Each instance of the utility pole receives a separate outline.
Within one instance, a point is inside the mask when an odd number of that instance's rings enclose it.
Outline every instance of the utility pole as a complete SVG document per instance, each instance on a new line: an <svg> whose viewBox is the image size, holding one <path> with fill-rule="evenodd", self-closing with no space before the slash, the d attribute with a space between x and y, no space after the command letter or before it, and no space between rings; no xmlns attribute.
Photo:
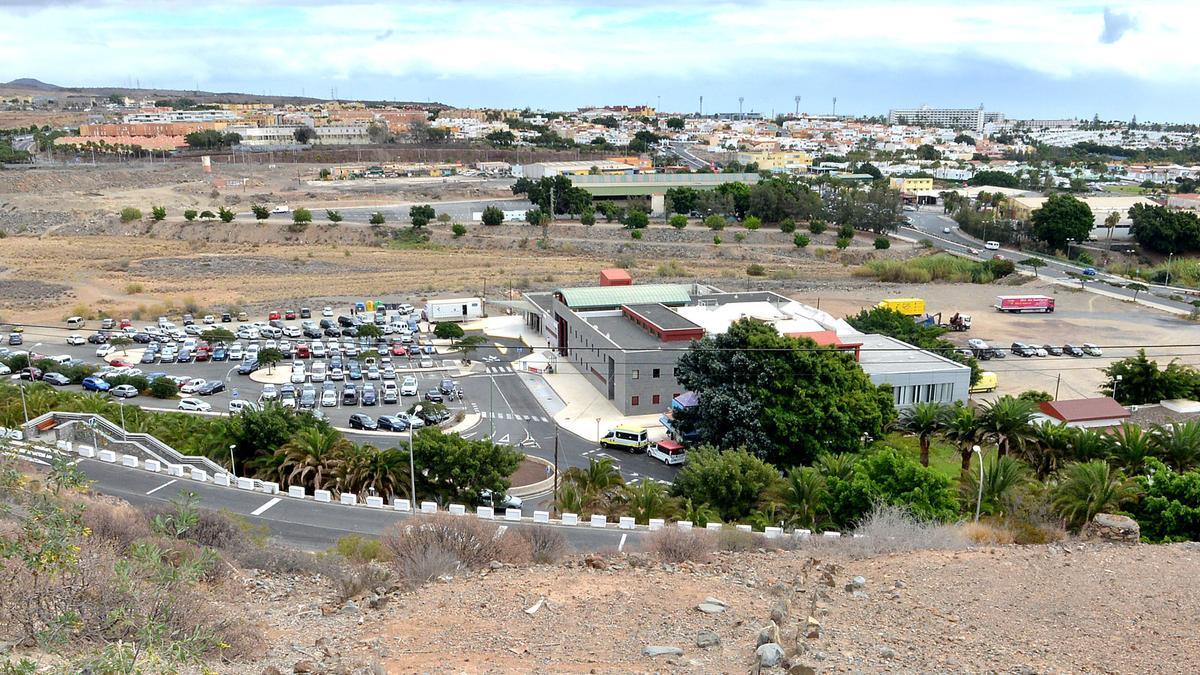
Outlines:
<svg viewBox="0 0 1200 675"><path fill-rule="evenodd" d="M554 470L553 491L555 504L557 505L559 479L558 470L559 448L559 431L557 422L555 422L555 434L554 457L554 461L553 472Z"/></svg>
<svg viewBox="0 0 1200 675"><path fill-rule="evenodd" d="M743 116L743 109L744 97L739 96L738 100L739 102L739 118L740 120Z"/></svg>
<svg viewBox="0 0 1200 675"><path fill-rule="evenodd" d="M836 96L832 98L833 104L832 114L835 118L836 116L836 110L837 98Z"/></svg>
<svg viewBox="0 0 1200 675"><path fill-rule="evenodd" d="M703 106L704 98L702 94L699 98L699 116L703 118Z"/></svg>

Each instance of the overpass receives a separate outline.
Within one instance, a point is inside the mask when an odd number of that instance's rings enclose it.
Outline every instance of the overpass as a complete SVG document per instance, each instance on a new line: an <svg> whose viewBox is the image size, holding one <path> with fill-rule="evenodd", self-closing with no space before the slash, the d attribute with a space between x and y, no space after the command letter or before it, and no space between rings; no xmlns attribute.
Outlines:
<svg viewBox="0 0 1200 675"><path fill-rule="evenodd" d="M723 183L738 182L754 184L760 181L759 173L681 173L677 174L580 175L571 176L572 185L584 189L596 198L607 198L650 197L651 215L662 215L664 211L666 191L672 188L689 187L699 190L712 189Z"/></svg>

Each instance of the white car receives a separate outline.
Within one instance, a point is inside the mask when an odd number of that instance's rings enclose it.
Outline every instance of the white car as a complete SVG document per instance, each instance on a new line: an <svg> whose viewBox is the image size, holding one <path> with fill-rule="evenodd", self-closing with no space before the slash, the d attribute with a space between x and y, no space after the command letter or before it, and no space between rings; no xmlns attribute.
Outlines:
<svg viewBox="0 0 1200 675"><path fill-rule="evenodd" d="M261 400L264 401L270 401L278 399L279 395L278 390L274 384L265 384L262 389Z"/></svg>
<svg viewBox="0 0 1200 675"><path fill-rule="evenodd" d="M238 414L245 410L254 410L258 408L253 402L242 399L233 399L229 401L228 410L231 414Z"/></svg>
<svg viewBox="0 0 1200 675"><path fill-rule="evenodd" d="M1000 247L1000 243L996 241L986 241L984 248L988 250L998 250Z"/></svg>
<svg viewBox="0 0 1200 675"><path fill-rule="evenodd" d="M117 351L112 345L106 344L102 344L96 349L95 355L98 357L104 358Z"/></svg>
<svg viewBox="0 0 1200 675"><path fill-rule="evenodd" d="M211 325L215 324L216 320L214 315L208 314L203 317L203 323Z"/></svg>
<svg viewBox="0 0 1200 675"><path fill-rule="evenodd" d="M243 357L243 349L241 343L235 343L230 347L228 356L229 360L234 362L241 361Z"/></svg>
<svg viewBox="0 0 1200 675"><path fill-rule="evenodd" d="M11 375L11 369L6 365L0 362L0 375Z"/></svg>
<svg viewBox="0 0 1200 675"><path fill-rule="evenodd" d="M401 396L414 396L418 395L418 382L416 378L412 376L406 376L401 384L400 391Z"/></svg>
<svg viewBox="0 0 1200 675"><path fill-rule="evenodd" d="M76 334L72 334L67 337L66 342L69 345L77 346L86 344L86 339L82 335Z"/></svg>
<svg viewBox="0 0 1200 675"><path fill-rule="evenodd" d="M434 367L433 360L427 357L423 357L420 361L420 368L427 369Z"/></svg>
<svg viewBox="0 0 1200 675"><path fill-rule="evenodd" d="M292 367L289 379L290 382L296 384L305 382L307 376L305 366L302 364L294 364Z"/></svg>
<svg viewBox="0 0 1200 675"><path fill-rule="evenodd" d="M181 393L190 394L195 393L208 382L202 378L194 378L187 381L180 389Z"/></svg>
<svg viewBox="0 0 1200 675"><path fill-rule="evenodd" d="M1048 351L1043 347L1033 347L1033 348L1037 357L1044 357L1048 356Z"/></svg>
<svg viewBox="0 0 1200 675"><path fill-rule="evenodd" d="M336 390L325 390L321 396L321 407L336 407L338 402Z"/></svg>
<svg viewBox="0 0 1200 675"><path fill-rule="evenodd" d="M302 331L300 327L296 326L288 325L283 330L283 336L290 338L297 338L302 337Z"/></svg>
<svg viewBox="0 0 1200 675"><path fill-rule="evenodd" d="M1085 343L1081 346L1084 353L1091 356L1096 356L1098 357L1103 355L1101 348L1094 344L1090 343Z"/></svg>
<svg viewBox="0 0 1200 675"><path fill-rule="evenodd" d="M271 209L270 214L286 214L290 212L290 207L285 204L283 205L278 205Z"/></svg>
<svg viewBox="0 0 1200 675"><path fill-rule="evenodd" d="M212 410L212 406L207 402L194 398L189 397L180 400L178 407L179 410L188 411L196 411L209 412Z"/></svg>
<svg viewBox="0 0 1200 675"><path fill-rule="evenodd" d="M321 359L326 357L326 351L324 343L315 340L312 345L311 354L313 358Z"/></svg>
<svg viewBox="0 0 1200 675"><path fill-rule="evenodd" d="M380 380L380 369L376 366L372 365L367 369L366 374L366 378L369 380Z"/></svg>
<svg viewBox="0 0 1200 675"><path fill-rule="evenodd" d="M986 350L990 348L988 344L984 340L977 338L972 338L967 340L967 346L975 350Z"/></svg>
<svg viewBox="0 0 1200 675"><path fill-rule="evenodd" d="M326 306L322 310L322 317L332 317L334 314L332 307Z"/></svg>

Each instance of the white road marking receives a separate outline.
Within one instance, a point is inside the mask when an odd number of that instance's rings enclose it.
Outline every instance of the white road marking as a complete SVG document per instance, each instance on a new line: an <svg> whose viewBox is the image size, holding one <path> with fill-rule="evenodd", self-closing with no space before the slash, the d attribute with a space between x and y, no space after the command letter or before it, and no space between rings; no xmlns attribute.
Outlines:
<svg viewBox="0 0 1200 675"><path fill-rule="evenodd" d="M258 516L260 515L281 501L281 498L273 498L255 510L251 512L251 516Z"/></svg>
<svg viewBox="0 0 1200 675"><path fill-rule="evenodd" d="M145 493L147 495L152 494L177 482L176 478L169 481Z"/></svg>
<svg viewBox="0 0 1200 675"><path fill-rule="evenodd" d="M627 534L622 534L618 547L618 552L622 552L627 538Z"/></svg>

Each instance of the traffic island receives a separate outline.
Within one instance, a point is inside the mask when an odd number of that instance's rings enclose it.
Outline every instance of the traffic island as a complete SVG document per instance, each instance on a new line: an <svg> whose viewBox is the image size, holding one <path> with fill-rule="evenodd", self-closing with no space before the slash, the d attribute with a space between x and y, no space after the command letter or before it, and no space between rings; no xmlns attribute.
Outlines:
<svg viewBox="0 0 1200 675"><path fill-rule="evenodd" d="M250 373L249 377L251 381L263 384L274 384L279 385L288 383L290 380L290 369L277 366L273 371L261 369Z"/></svg>
<svg viewBox="0 0 1200 675"><path fill-rule="evenodd" d="M510 477L510 485L509 494L515 497L524 498L547 493L553 490L554 482L554 468L552 463L542 458L526 455L516 470Z"/></svg>

